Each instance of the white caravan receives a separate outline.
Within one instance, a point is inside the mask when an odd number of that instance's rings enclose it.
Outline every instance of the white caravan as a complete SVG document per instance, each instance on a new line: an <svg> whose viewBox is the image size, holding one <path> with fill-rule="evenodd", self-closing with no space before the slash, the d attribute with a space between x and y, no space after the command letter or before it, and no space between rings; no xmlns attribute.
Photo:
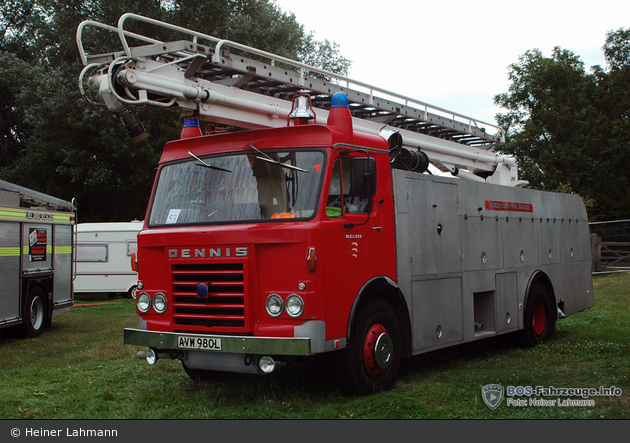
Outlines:
<svg viewBox="0 0 630 443"><path fill-rule="evenodd" d="M137 279L137 273L131 269L131 254L137 251L137 234L144 224L140 220L130 222L94 223L80 223L76 225L75 270L74 293L122 293L128 297L135 298Z"/></svg>

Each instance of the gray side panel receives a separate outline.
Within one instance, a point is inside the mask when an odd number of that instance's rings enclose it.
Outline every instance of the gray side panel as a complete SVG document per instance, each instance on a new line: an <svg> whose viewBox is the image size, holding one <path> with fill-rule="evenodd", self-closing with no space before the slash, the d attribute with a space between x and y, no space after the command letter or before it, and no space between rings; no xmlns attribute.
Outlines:
<svg viewBox="0 0 630 443"><path fill-rule="evenodd" d="M499 274L496 275L496 311L495 326L497 332L504 332L518 329L519 325L518 317L519 313L518 305L517 280L516 272L509 272L511 273Z"/></svg>
<svg viewBox="0 0 630 443"><path fill-rule="evenodd" d="M536 221L538 242L538 260L540 265L552 264L556 264L560 262L559 234L558 229L558 224L547 218L546 218L541 221Z"/></svg>
<svg viewBox="0 0 630 443"><path fill-rule="evenodd" d="M463 317L461 263L461 237L457 207L458 199L456 183L446 181L434 181L430 177L394 170L394 188L396 203L397 267L400 288L409 304L412 323L412 345L414 354L426 350L435 349L463 341Z"/></svg>
<svg viewBox="0 0 630 443"><path fill-rule="evenodd" d="M54 266L55 270L54 281L54 290L53 307L59 304L67 304L73 300L72 281L72 225L55 225L54 256Z"/></svg>
<svg viewBox="0 0 630 443"><path fill-rule="evenodd" d="M433 184L434 190L432 207L434 211L434 227L436 238L436 251L437 269L439 274L458 272L462 272L460 221L458 215L458 190L456 184L435 182ZM430 230L428 234L433 234Z"/></svg>
<svg viewBox="0 0 630 443"><path fill-rule="evenodd" d="M443 278L415 281L412 284L413 310L412 316L414 324L418 325L413 329L413 352L417 353L422 350L440 347L463 341L462 306L462 297L461 278Z"/></svg>
<svg viewBox="0 0 630 443"><path fill-rule="evenodd" d="M593 305L590 246L587 215L582 200L577 196L501 186L393 170L393 180L396 209L396 230L398 285L411 309L413 354L454 343L510 331L523 327L522 310L527 286L534 273L541 270L550 278L557 302L564 301L566 315L589 308ZM437 338L437 326L442 326L442 338Z"/></svg>
<svg viewBox="0 0 630 443"><path fill-rule="evenodd" d="M457 207L458 203L457 186L452 183L436 182L400 175L395 188L400 191L396 201L401 203L397 208L397 243L399 247L398 255L406 254L402 261L411 263L411 275L431 275L457 272L461 272L461 247L459 222ZM408 225L408 229L403 229Z"/></svg>
<svg viewBox="0 0 630 443"><path fill-rule="evenodd" d="M501 269L503 266L503 224L497 221L492 217L472 217L468 216L462 223L461 231L462 239L463 261L463 267L464 271L481 271L489 269Z"/></svg>
<svg viewBox="0 0 630 443"><path fill-rule="evenodd" d="M19 292L20 270L20 244L19 223L11 222L0 222L0 321L16 318L20 315L20 296Z"/></svg>
<svg viewBox="0 0 630 443"><path fill-rule="evenodd" d="M562 279L561 283L562 291L556 291L557 302L564 301L564 314L569 315L582 311L594 305L594 296L592 288L591 269L591 262L581 262L573 264L562 264Z"/></svg>
<svg viewBox="0 0 630 443"><path fill-rule="evenodd" d="M435 275L438 271L437 248L437 228L435 220L435 212L432 206L434 200L433 191L433 183L425 181L407 178L402 187L407 189L408 213L410 228L409 233L400 232L399 242L410 242L410 258L412 275Z"/></svg>

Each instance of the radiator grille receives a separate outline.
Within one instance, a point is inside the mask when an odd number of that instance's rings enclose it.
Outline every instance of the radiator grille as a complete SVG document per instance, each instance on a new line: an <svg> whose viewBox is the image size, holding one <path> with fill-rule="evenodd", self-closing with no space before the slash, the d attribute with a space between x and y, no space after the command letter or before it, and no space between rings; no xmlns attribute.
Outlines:
<svg viewBox="0 0 630 443"><path fill-rule="evenodd" d="M192 332L243 332L246 324L245 317L246 308L245 303L246 298L243 263L214 263L176 264L172 265L173 320L176 330ZM205 283L209 289L207 297L197 297L197 287L200 283Z"/></svg>

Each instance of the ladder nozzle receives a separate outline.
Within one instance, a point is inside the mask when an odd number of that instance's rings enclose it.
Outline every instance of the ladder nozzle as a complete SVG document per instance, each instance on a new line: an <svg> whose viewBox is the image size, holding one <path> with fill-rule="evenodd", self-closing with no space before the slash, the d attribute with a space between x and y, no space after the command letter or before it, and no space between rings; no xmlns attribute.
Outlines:
<svg viewBox="0 0 630 443"><path fill-rule="evenodd" d="M145 139L149 136L139 119L137 115L131 110L126 110L124 114L121 119L128 133L131 138L132 143L135 144Z"/></svg>

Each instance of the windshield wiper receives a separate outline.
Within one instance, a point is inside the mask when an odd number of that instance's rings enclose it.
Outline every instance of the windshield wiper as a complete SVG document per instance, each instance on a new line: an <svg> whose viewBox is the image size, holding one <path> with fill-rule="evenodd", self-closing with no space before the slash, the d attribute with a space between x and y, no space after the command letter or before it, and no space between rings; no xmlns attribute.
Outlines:
<svg viewBox="0 0 630 443"><path fill-rule="evenodd" d="M190 151L187 151L188 154L200 162L201 163L195 163L195 165L209 168L215 170L231 173L232 173L232 171L227 169L225 169L211 165L205 162L199 158Z"/></svg>
<svg viewBox="0 0 630 443"><path fill-rule="evenodd" d="M263 156L256 156L257 159L271 163L279 166L283 168L294 170L301 172L309 173L309 171L295 166L283 163L270 157L250 143L247 145L254 150Z"/></svg>

